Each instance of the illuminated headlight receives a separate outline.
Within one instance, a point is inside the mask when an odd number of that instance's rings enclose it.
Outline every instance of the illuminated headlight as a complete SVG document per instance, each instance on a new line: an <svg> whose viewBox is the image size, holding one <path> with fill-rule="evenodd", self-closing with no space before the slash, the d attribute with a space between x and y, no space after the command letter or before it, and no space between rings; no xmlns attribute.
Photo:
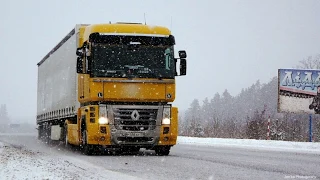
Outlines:
<svg viewBox="0 0 320 180"><path fill-rule="evenodd" d="M98 123L101 124L108 124L109 122L108 118L107 117L108 112L107 114L107 108L105 104L100 104L99 107L99 116Z"/></svg>
<svg viewBox="0 0 320 180"><path fill-rule="evenodd" d="M171 120L171 107L169 106L164 106L163 113L163 117L162 124L167 125L169 125L171 122L170 118Z"/></svg>
<svg viewBox="0 0 320 180"><path fill-rule="evenodd" d="M162 120L162 124L165 125L170 125L170 119L169 118L165 118Z"/></svg>
<svg viewBox="0 0 320 180"><path fill-rule="evenodd" d="M105 117L100 117L98 121L100 125L101 124L108 124L109 122L107 118Z"/></svg>

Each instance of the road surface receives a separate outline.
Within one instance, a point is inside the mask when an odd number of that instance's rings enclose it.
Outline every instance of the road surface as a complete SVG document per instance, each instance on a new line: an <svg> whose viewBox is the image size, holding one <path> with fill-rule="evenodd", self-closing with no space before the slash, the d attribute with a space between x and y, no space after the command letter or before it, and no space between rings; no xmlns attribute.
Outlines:
<svg viewBox="0 0 320 180"><path fill-rule="evenodd" d="M161 180L176 179L190 180L201 179L207 180L232 179L257 179L261 180L266 179L320 179L320 155L309 153L298 153L252 149L237 147L224 147L188 145L179 144L173 147L169 156L155 156L153 151L140 150L139 154L135 155L126 155L116 156L108 155L86 156L75 150L69 150L59 146L49 146L37 140L36 135L17 135L0 134L0 141L15 148L26 149L34 153L45 154L54 158L62 159L77 166L85 171L86 167L82 167L85 165L89 167L100 167L106 170L142 179L157 179Z"/></svg>

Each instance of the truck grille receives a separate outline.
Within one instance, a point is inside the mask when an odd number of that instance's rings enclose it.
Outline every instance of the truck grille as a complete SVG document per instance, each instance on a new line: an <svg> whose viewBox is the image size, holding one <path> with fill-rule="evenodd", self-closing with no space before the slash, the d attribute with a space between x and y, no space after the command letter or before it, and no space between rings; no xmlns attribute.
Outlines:
<svg viewBox="0 0 320 180"><path fill-rule="evenodd" d="M119 108L115 108L117 109L113 109L114 115L114 124L116 128L116 129L120 130L137 131L154 130L156 127L156 121L158 110L159 109L135 109Z"/></svg>

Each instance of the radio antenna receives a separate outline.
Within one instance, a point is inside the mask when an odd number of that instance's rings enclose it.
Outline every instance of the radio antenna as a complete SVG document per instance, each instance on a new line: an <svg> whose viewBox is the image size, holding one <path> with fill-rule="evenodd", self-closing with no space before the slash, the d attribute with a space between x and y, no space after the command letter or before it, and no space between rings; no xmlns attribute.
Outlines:
<svg viewBox="0 0 320 180"><path fill-rule="evenodd" d="M144 16L145 26L146 24L146 16L144 12Z"/></svg>

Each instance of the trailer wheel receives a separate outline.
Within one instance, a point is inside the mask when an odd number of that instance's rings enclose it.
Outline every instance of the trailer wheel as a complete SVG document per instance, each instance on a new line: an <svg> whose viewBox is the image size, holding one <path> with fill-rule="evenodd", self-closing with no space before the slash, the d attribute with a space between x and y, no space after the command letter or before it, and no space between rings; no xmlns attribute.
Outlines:
<svg viewBox="0 0 320 180"><path fill-rule="evenodd" d="M45 125L43 128L43 133L42 135L44 136L42 136L44 143L47 143L45 144L50 145L51 143L51 126L49 125Z"/></svg>
<svg viewBox="0 0 320 180"><path fill-rule="evenodd" d="M66 123L64 126L64 144L65 148L70 148L70 145L68 141L68 128Z"/></svg>
<svg viewBox="0 0 320 180"><path fill-rule="evenodd" d="M172 147L168 146L157 146L156 148L155 146L155 151L156 155L162 156L166 156L169 155L170 151L170 148Z"/></svg>
<svg viewBox="0 0 320 180"><path fill-rule="evenodd" d="M38 126L38 140L42 140L42 125L40 126Z"/></svg>
<svg viewBox="0 0 320 180"><path fill-rule="evenodd" d="M86 155L92 155L93 153L93 149L92 145L88 145L87 142L87 132L88 131L84 130L82 132L82 152Z"/></svg>

